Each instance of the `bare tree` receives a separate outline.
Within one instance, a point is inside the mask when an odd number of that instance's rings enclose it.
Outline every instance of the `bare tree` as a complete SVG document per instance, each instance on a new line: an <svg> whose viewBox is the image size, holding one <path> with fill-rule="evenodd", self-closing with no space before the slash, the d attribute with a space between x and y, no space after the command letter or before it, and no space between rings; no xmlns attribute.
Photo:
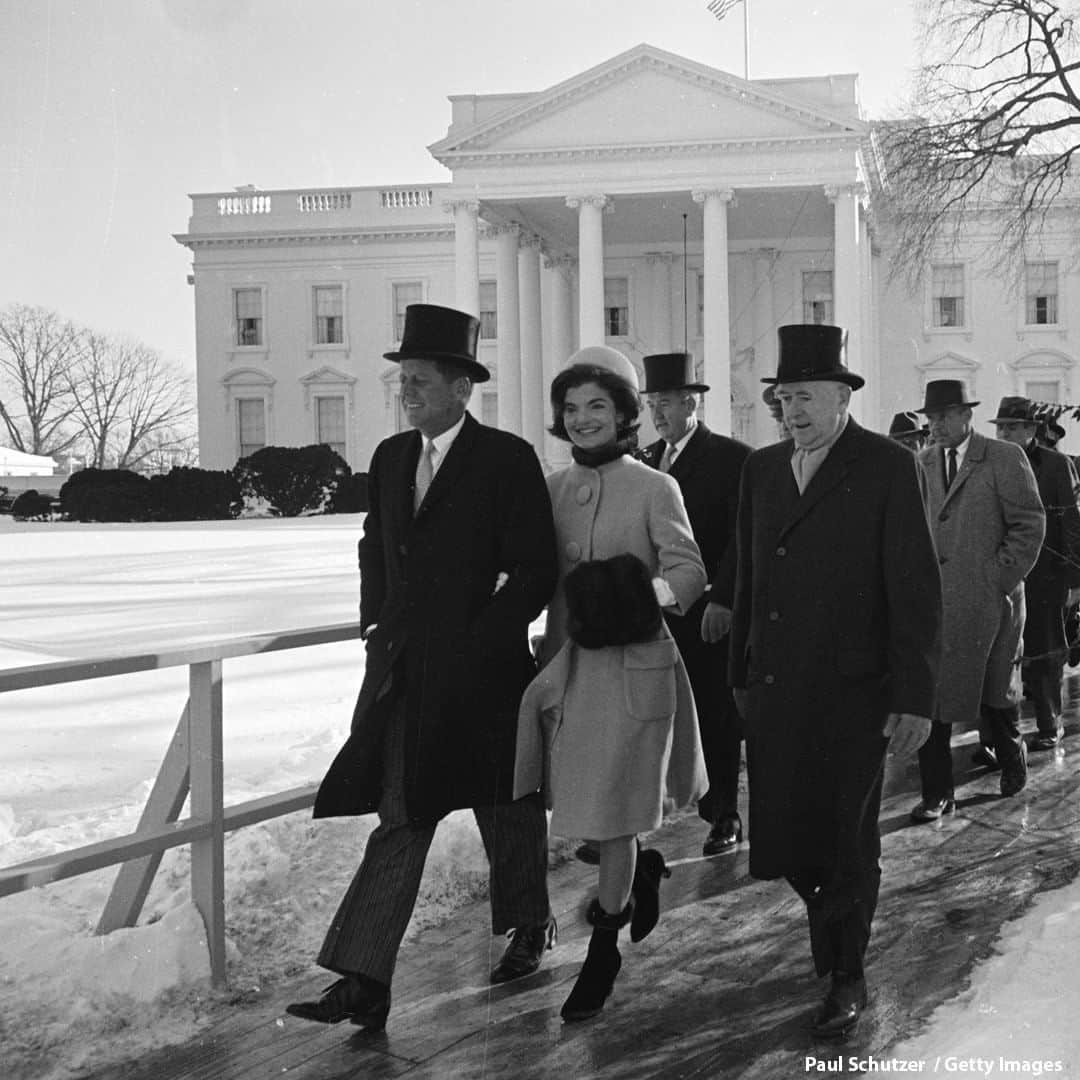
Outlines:
<svg viewBox="0 0 1080 1080"><path fill-rule="evenodd" d="M71 371L81 355L81 343L78 328L46 308L12 303L0 313L0 415L11 447L26 453L49 456L63 453L71 447L79 436L78 427L73 423L75 406L69 392Z"/></svg>
<svg viewBox="0 0 1080 1080"><path fill-rule="evenodd" d="M190 379L165 363L157 352L142 343L115 339L88 331L83 336L83 352L79 363L72 369L68 387L88 450L86 464L97 467L136 468L148 455L168 448L171 439L180 447L194 413Z"/></svg>
<svg viewBox="0 0 1080 1080"><path fill-rule="evenodd" d="M883 162L883 206L896 231L895 266L914 278L921 273L934 246L944 239L956 239L971 216L992 212L1002 235L996 250L999 258L1013 260L1058 201L1080 191L1071 163L1080 146L1080 83L1075 87L1080 69L1073 15L1053 0L921 0L918 16L922 28L921 57L913 100L905 110L913 119L882 125L876 132Z"/></svg>

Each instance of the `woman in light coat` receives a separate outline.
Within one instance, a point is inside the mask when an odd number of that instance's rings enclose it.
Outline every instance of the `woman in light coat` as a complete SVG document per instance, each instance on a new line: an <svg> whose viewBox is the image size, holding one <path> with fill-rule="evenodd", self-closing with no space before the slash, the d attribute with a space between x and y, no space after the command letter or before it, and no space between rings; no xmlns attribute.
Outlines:
<svg viewBox="0 0 1080 1080"><path fill-rule="evenodd" d="M561 696L552 688L566 685L571 658L562 651L568 640L565 577L579 564L631 553L645 565L661 605L683 615L704 591L707 578L676 481L632 458L640 409L636 372L626 357L612 348L596 346L577 351L552 383L553 435L572 443L573 464L547 477L556 524L560 582L549 609L541 660L554 665L537 676L538 688L526 693L519 725L515 797L542 788L557 793L551 831L587 838L599 853L599 898L589 910L594 929L584 967L561 1013L566 1020L582 1020L601 1011L622 961L617 950L617 931L633 918L631 937L637 941L656 925L659 877L667 872L659 851L642 852L639 863L636 833L659 827L663 804L688 805L705 792L707 784L692 696L681 705L667 699L663 713L651 716L656 726L644 737L635 710L654 711L658 687L688 686L685 669L676 647L647 648L649 666L627 672L625 699L616 698L603 707L586 692L575 697L575 707L561 714L562 739L575 751L552 757L545 736L538 734L539 714ZM661 624L658 641L671 641Z"/></svg>

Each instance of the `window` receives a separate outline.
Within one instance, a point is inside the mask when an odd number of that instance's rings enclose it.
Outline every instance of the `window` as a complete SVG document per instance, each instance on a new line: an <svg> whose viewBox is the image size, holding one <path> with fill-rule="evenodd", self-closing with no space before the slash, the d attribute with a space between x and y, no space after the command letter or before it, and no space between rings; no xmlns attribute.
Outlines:
<svg viewBox="0 0 1080 1080"><path fill-rule="evenodd" d="M405 283L394 283L393 288L394 320L394 340L400 342L403 336L405 321L405 310L411 304L423 302L423 291L421 282L407 282Z"/></svg>
<svg viewBox="0 0 1080 1080"><path fill-rule="evenodd" d="M241 346L262 346L263 339L262 289L257 288L234 289L234 304L236 335L236 345Z"/></svg>
<svg viewBox="0 0 1080 1080"><path fill-rule="evenodd" d="M604 312L605 334L609 337L626 337L629 332L629 283L626 277L604 279Z"/></svg>
<svg viewBox="0 0 1080 1080"><path fill-rule="evenodd" d="M479 283L479 300L480 340L497 340L497 295L496 282L489 281Z"/></svg>
<svg viewBox="0 0 1080 1080"><path fill-rule="evenodd" d="M237 434L239 450L238 457L243 458L266 446L265 400L261 398L236 398Z"/></svg>
<svg viewBox="0 0 1080 1080"><path fill-rule="evenodd" d="M808 324L833 324L833 271L803 271L802 279L803 323Z"/></svg>
<svg viewBox="0 0 1080 1080"><path fill-rule="evenodd" d="M498 427L498 396L497 392L486 391L481 393L481 422L487 426Z"/></svg>
<svg viewBox="0 0 1080 1080"><path fill-rule="evenodd" d="M931 321L934 328L961 327L965 325L964 299L965 284L964 279L964 266L959 264L937 265L932 268Z"/></svg>
<svg viewBox="0 0 1080 1080"><path fill-rule="evenodd" d="M1058 323L1058 264L1054 262L1028 262L1025 269L1026 286L1025 321L1027 325L1050 325Z"/></svg>
<svg viewBox="0 0 1080 1080"><path fill-rule="evenodd" d="M1060 399L1060 381L1056 380L1028 380L1025 384L1025 394L1030 400L1045 403L1058 403Z"/></svg>
<svg viewBox="0 0 1080 1080"><path fill-rule="evenodd" d="M315 315L315 335L314 339L316 344L343 344L343 287L339 285L332 286L318 286L314 287L313 304Z"/></svg>
<svg viewBox="0 0 1080 1080"><path fill-rule="evenodd" d="M342 457L346 458L346 419L345 398L337 396L320 396L315 398L316 412L316 442L328 446Z"/></svg>

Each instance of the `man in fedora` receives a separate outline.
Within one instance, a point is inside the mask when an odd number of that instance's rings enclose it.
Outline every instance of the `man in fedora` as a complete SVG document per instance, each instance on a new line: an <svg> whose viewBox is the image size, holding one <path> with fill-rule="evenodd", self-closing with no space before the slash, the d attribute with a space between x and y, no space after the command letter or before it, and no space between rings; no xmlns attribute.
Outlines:
<svg viewBox="0 0 1080 1080"><path fill-rule="evenodd" d="M710 788L698 804L699 815L712 826L702 849L707 857L734 849L744 838L738 806L738 782L741 746L740 724L726 679L726 660L735 574L735 526L741 468L751 449L739 441L711 432L697 415L702 396L710 388L696 379L693 356L685 351L644 356L644 397L659 439L642 450L641 457L648 464L670 474L680 487L692 530L711 582L706 591L685 615L664 614L686 666L693 692Z"/></svg>
<svg viewBox="0 0 1080 1080"><path fill-rule="evenodd" d="M929 430L916 413L906 411L895 414L890 424L888 434L890 438L904 446L914 453L918 453L925 446Z"/></svg>
<svg viewBox="0 0 1080 1080"><path fill-rule="evenodd" d="M495 984L533 972L556 932L547 897L547 820L540 795L512 801L516 722L520 699L535 670L526 631L553 594L557 570L552 508L540 466L531 445L514 435L479 425L465 409L474 383L486 381L490 373L475 359L480 322L470 314L432 305L409 305L400 349L384 356L400 364L401 402L410 430L379 443L369 469L369 508L359 549L361 580L360 620L368 651L365 674L353 715L351 735L330 767L315 800L315 817L379 813L379 823L368 839L363 860L327 932L317 962L342 977L317 1000L288 1005L289 1014L326 1024L346 1020L377 1031L385 1024L397 951L411 916L437 822L452 810L472 807L489 860L493 932L513 934L490 978Z"/></svg>
<svg viewBox="0 0 1080 1080"><path fill-rule="evenodd" d="M1020 693L1020 642L1024 616L1024 578L1035 563L1043 537L1045 516L1031 468L1019 447L984 437L972 429L972 408L980 403L969 399L964 384L957 380L929 381L920 413L928 419L933 444L918 455L927 479L930 521L943 580L944 612L941 688L931 734L919 753L922 799L910 812L915 823L936 821L955 807L950 739L953 726L979 718L993 744L993 760L1002 767L1000 791L1006 797L1021 791L1027 781L1027 752L1018 730Z"/></svg>
<svg viewBox="0 0 1080 1080"><path fill-rule="evenodd" d="M915 457L886 436L864 430L847 414L850 397L865 381L845 365L846 332L833 325L793 325L779 328L779 369L773 383L792 439L754 451L744 466L737 525L738 564L730 650L730 680L744 719L749 777L750 874L759 878L785 877L806 904L813 959L818 976L830 976L830 987L813 1027L819 1037L844 1037L853 1029L868 1000L863 964L880 885L879 813L886 751L910 754L929 733L940 649L941 587Z"/></svg>
<svg viewBox="0 0 1080 1080"><path fill-rule="evenodd" d="M994 423L998 439L1021 447L1033 471L1046 515L1046 532L1037 560L1024 581L1026 616L1023 628L1023 681L1034 706L1038 732L1030 745L1033 750L1052 750L1062 738L1062 708L1061 685L1068 648L1065 626L1067 609L1080 597L1080 514L1077 504L1079 482L1072 459L1036 442L1038 423L1033 402L1024 397L1011 396L1002 398Z"/></svg>

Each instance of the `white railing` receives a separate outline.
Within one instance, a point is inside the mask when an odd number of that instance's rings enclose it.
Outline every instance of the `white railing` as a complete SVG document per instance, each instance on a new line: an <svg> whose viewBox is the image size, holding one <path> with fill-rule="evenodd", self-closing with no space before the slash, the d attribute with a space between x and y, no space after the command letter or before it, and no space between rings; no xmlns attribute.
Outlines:
<svg viewBox="0 0 1080 1080"><path fill-rule="evenodd" d="M425 207L430 207L433 203L433 189L385 189L380 192L382 207L388 209L403 209Z"/></svg>
<svg viewBox="0 0 1080 1080"><path fill-rule="evenodd" d="M238 194L219 197L217 201L219 216L229 216L259 214L269 214L272 210L272 200L270 194Z"/></svg>
<svg viewBox="0 0 1080 1080"><path fill-rule="evenodd" d="M319 645L360 638L359 624L349 623L210 642L178 650L59 662L0 670L0 693L179 666L189 667L189 696L135 833L64 851L0 869L0 897L122 863L96 930L101 935L136 923L164 850L187 844L191 846L191 893L206 927L212 980L216 986L225 982L224 833L312 806L317 786L312 784L226 807L223 803L223 659ZM190 817L178 817L190 792Z"/></svg>
<svg viewBox="0 0 1080 1080"><path fill-rule="evenodd" d="M351 208L352 196L350 190L327 192L302 192L297 194L296 199L297 209L302 213L309 213L328 212L340 210L347 210Z"/></svg>

